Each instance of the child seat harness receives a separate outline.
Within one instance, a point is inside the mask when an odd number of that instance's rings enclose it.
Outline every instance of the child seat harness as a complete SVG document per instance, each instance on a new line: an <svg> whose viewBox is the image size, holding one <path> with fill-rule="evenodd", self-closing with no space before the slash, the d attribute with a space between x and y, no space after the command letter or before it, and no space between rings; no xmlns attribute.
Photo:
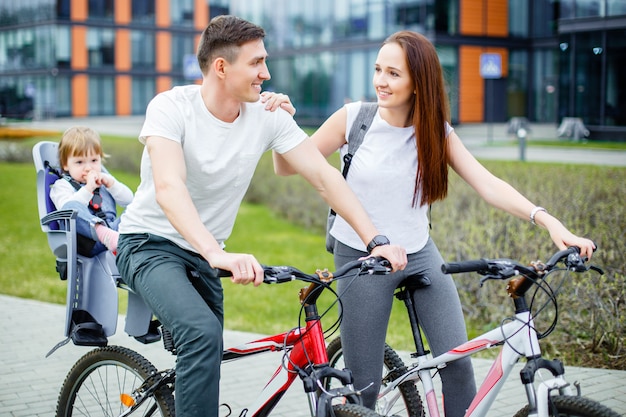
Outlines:
<svg viewBox="0 0 626 417"><path fill-rule="evenodd" d="M102 197L100 194L100 186L93 191L93 195L89 203L89 207L94 214L106 222L106 213L102 209ZM80 183L67 174L63 174L59 172L59 170L51 166L51 165L48 161L44 161L44 167L51 173L55 175L59 178L62 178L68 181L73 187L77 192L82 187Z"/></svg>

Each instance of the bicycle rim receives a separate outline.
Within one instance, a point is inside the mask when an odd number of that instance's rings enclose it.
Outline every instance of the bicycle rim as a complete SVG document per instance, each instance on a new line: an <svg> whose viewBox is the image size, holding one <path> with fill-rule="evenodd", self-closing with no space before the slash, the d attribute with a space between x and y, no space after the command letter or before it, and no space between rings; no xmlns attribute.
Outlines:
<svg viewBox="0 0 626 417"><path fill-rule="evenodd" d="M133 402L131 395L148 377L157 373L157 369L145 358L132 350L117 346L109 346L91 351L78 360L68 374L64 382L58 399L56 417L85 416L117 416L126 411ZM169 417L175 415L172 388L168 386L164 386L133 411L132 416L154 416Z"/></svg>

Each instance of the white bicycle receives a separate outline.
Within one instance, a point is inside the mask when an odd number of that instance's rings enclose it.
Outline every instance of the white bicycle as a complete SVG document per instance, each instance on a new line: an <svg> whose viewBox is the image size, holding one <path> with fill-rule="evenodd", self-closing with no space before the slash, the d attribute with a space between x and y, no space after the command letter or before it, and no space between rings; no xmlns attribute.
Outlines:
<svg viewBox="0 0 626 417"><path fill-rule="evenodd" d="M527 362L519 374L527 396L527 405L516 413L514 417L537 416L619 417L618 413L590 399L580 396L580 387L567 382L564 377L564 367L560 360L549 360L542 357L539 339L547 336L556 326L556 316L546 332L539 334L526 294L533 288L548 295L550 301L556 308L557 292L546 283L546 277L556 271L585 272L591 269L602 274L602 269L586 264L579 254L579 249L572 247L554 254L546 264L537 261L527 266L510 259L482 259L442 265L442 272L449 273L476 272L483 276L481 284L488 280L508 280L506 290L513 303L514 315L503 321L501 325L439 356L431 357L423 345L418 319L410 294L417 289L411 288L410 281L402 284L395 296L405 302L416 346L415 363L407 366L391 347L385 346L384 373L375 411L384 416L437 417L442 415L439 410L433 378L437 371L451 362L490 348L499 347L500 351L466 413L464 417L484 417L487 413L518 360L524 356ZM343 357L340 338L335 338L327 348L331 366L343 368ZM422 386L426 408L417 389L417 382ZM547 370L550 374L547 379L539 370ZM332 381L325 381L325 388L332 388Z"/></svg>

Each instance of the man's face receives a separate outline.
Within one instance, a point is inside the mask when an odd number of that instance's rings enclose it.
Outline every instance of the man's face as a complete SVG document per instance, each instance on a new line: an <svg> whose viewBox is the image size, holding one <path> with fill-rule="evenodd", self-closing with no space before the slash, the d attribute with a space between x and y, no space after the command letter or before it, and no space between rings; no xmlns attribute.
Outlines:
<svg viewBox="0 0 626 417"><path fill-rule="evenodd" d="M227 78L226 85L230 94L235 98L242 102L255 102L259 100L261 90L263 81L271 79L269 71L266 64L267 54L265 49L263 39L248 42L242 45L239 49L239 53L235 61L231 63L226 63L225 69Z"/></svg>

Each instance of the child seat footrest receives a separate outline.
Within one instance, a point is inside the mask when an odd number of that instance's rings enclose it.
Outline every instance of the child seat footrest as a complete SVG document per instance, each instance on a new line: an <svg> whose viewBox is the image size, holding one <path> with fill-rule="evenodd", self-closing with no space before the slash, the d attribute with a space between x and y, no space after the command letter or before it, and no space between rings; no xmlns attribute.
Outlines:
<svg viewBox="0 0 626 417"><path fill-rule="evenodd" d="M72 314L72 327L70 333L70 337L75 345L84 346L107 346L108 341L103 328L90 313L84 310L75 310Z"/></svg>
<svg viewBox="0 0 626 417"><path fill-rule="evenodd" d="M135 336L134 338L138 341L144 344L148 344L156 342L161 340L161 335L158 329L161 324L158 320L151 320L148 331L147 333L141 336Z"/></svg>

